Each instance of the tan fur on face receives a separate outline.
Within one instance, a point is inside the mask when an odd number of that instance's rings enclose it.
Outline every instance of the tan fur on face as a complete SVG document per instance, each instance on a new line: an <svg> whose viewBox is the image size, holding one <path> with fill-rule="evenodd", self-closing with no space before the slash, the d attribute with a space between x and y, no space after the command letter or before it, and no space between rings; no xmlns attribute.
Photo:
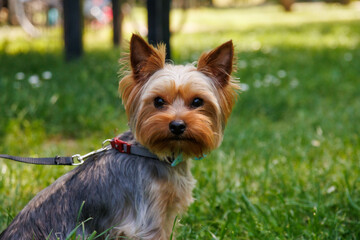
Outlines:
<svg viewBox="0 0 360 240"><path fill-rule="evenodd" d="M131 40L131 59L132 72L120 81L119 88L128 117L130 127L139 142L161 158L176 156L181 153L188 157L199 157L219 146L222 140L224 128L229 117L236 98L236 92L239 88L237 84L231 77L233 55L233 46L231 40L210 52L201 56L197 69L193 65L181 66L173 66L164 62L165 51L163 47L156 49L137 37ZM175 138L169 129L169 123L175 120L183 120L187 128L180 138ZM163 98L167 104L161 109L157 109L154 105L154 100L157 96ZM194 98L200 98L204 100L204 105L198 108L190 107Z"/></svg>
<svg viewBox="0 0 360 240"><path fill-rule="evenodd" d="M221 108L215 95L209 93L217 93L215 87L204 75L200 73L192 66L179 66L165 65L165 67L154 74L143 87L143 92L139 100L139 106L138 111L135 115L137 120L134 124L130 123L138 141L155 153L160 157L173 156L182 153L188 156L195 156L199 157L203 154L218 146L222 136L221 117ZM175 120L183 120L186 124L187 128L180 140L175 140L173 135L169 129L169 123ZM190 105L195 97L204 98L204 106L193 110ZM155 108L153 101L158 95L166 101L166 105L160 110Z"/></svg>
<svg viewBox="0 0 360 240"><path fill-rule="evenodd" d="M165 49L165 45L161 44L156 48L148 44L138 35L134 34L131 40L130 45L130 54L129 59L122 60L124 61L130 62L131 69L131 73L123 77L123 78L119 83L119 92L122 97L123 102L128 118L134 115L133 114L137 105L131 103L137 102L141 92L142 84L147 81L150 76L155 72L160 69L164 67L165 63L165 58L166 54Z"/></svg>

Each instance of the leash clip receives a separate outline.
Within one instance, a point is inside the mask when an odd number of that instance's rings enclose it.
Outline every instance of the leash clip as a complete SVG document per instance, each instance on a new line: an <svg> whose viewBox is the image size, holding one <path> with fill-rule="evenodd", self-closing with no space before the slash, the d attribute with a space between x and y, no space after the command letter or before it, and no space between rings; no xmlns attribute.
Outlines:
<svg viewBox="0 0 360 240"><path fill-rule="evenodd" d="M84 162L84 161L83 157L79 154L76 154L72 156L73 162L71 165L73 166L77 166L83 164ZM76 160L79 162L75 163L75 161Z"/></svg>
<svg viewBox="0 0 360 240"><path fill-rule="evenodd" d="M115 139L106 139L102 144L102 148L99 149L88 153L84 155L76 154L72 156L73 160L72 166L77 166L83 164L85 159L86 159L94 155L108 150L112 148L114 148L118 150L119 152L124 153L130 154L131 144L128 143L117 138L113 138ZM105 144L109 142L111 144L107 145Z"/></svg>
<svg viewBox="0 0 360 240"><path fill-rule="evenodd" d="M83 164L85 159L86 159L96 154L106 151L110 149L109 145L108 145L104 147L104 144L109 140L105 140L103 143L103 144L102 148L99 149L88 153L84 155L76 154L72 156L73 160L72 166L77 166ZM79 162L75 163L75 161L76 160Z"/></svg>

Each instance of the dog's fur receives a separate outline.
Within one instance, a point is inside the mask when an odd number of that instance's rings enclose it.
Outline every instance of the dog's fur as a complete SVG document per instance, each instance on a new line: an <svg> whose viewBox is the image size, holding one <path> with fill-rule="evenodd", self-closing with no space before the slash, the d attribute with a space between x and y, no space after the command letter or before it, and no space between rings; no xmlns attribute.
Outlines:
<svg viewBox="0 0 360 240"><path fill-rule="evenodd" d="M162 44L155 48L148 44L139 35L133 35L130 44L130 59L131 71L120 81L119 88L129 121L130 131L124 133L119 138L135 145L142 145L158 156L158 159L125 154L112 149L87 159L85 163L61 177L31 200L28 204L15 218L8 228L0 235L0 239L47 239L65 238L79 223L84 221L85 233L81 226L76 233L87 236L94 231L100 233L109 229L107 234L115 238L125 237L129 239L169 239L176 215L185 211L192 201L192 192L195 182L190 171L190 157L199 157L219 146L222 140L224 128L233 106L238 86L231 76L234 51L230 40L212 51L201 56L196 67L192 65L176 66L165 63L165 48ZM173 167L168 163L181 154L183 162ZM182 130L171 130L173 122L180 125ZM77 217L81 208L80 218Z"/></svg>

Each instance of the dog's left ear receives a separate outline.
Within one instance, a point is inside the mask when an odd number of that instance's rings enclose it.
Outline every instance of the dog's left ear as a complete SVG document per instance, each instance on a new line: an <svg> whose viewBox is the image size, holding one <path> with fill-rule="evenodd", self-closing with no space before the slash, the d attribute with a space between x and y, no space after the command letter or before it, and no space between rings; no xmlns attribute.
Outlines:
<svg viewBox="0 0 360 240"><path fill-rule="evenodd" d="M198 65L197 70L203 73L213 79L222 87L226 86L229 82L231 73L232 73L233 68L234 48L231 40L218 47L208 53L205 53L201 55L198 61Z"/></svg>

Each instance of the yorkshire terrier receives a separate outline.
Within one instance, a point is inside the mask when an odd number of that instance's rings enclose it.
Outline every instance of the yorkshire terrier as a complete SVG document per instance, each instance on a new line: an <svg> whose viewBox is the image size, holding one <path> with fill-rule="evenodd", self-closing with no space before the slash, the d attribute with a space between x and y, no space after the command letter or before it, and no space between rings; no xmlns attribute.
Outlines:
<svg viewBox="0 0 360 240"><path fill-rule="evenodd" d="M160 44L156 48L150 45L139 36L134 34L131 39L129 59L131 70L119 83L119 91L128 117L130 130L120 135L112 148L89 158L81 165L58 179L51 185L36 195L14 219L7 229L0 235L0 239L23 239L64 239L75 230L77 235L88 236L95 233L105 233L101 237L136 239L149 239L164 240L170 238L176 216L184 212L193 201L192 194L195 182L190 171L192 157L201 158L207 153L219 146L222 141L225 126L233 107L239 86L232 77L234 50L232 41L227 42L207 53L201 54L196 67L192 64L186 65L173 65L165 62L165 46ZM80 222L84 224L77 228Z"/></svg>

